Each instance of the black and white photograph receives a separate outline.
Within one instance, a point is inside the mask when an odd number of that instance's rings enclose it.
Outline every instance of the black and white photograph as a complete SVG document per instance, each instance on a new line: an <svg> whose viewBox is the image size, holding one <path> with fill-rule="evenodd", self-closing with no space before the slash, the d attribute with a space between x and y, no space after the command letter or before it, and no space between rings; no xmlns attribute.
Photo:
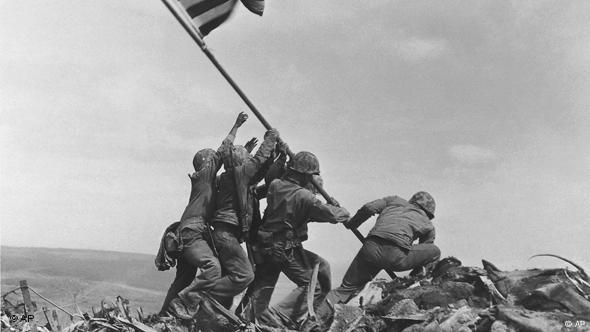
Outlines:
<svg viewBox="0 0 590 332"><path fill-rule="evenodd" d="M389 0L127 0L73 1L0 0L0 280L2 332L487 332L590 332L590 2L581 0Z"/></svg>

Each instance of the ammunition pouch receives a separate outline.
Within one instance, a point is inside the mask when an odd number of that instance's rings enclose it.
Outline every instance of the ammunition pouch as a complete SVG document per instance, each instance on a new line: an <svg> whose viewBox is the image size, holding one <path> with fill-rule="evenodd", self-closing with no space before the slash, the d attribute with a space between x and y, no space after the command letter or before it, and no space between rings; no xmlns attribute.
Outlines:
<svg viewBox="0 0 590 332"><path fill-rule="evenodd" d="M272 232L268 232L262 231L259 230L257 234L257 243L259 246L266 247L271 246L273 242L273 234Z"/></svg>
<svg viewBox="0 0 590 332"><path fill-rule="evenodd" d="M282 263L292 259L292 249L301 246L301 242L297 237L294 231L292 229L275 233L271 232L259 231L257 235L257 244L254 248L254 252L258 254L254 257L267 262ZM258 264L261 262L255 262Z"/></svg>

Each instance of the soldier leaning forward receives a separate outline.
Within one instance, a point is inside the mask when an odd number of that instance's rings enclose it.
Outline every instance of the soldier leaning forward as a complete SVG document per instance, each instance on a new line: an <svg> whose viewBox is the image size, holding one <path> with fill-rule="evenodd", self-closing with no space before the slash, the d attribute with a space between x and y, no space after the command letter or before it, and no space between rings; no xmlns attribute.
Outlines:
<svg viewBox="0 0 590 332"><path fill-rule="evenodd" d="M216 203L217 210L212 220L214 229L213 238L221 265L225 272L224 276L217 280L209 290L209 294L216 298L219 302L228 308L232 306L233 298L247 288L254 278L254 272L247 255L240 245L248 235L252 221L253 209L253 188L261 179L264 175L259 172L273 152L279 133L275 128L267 132L263 142L255 155L251 156L243 146L233 146L223 152L223 160L225 171L219 176Z"/></svg>
<svg viewBox="0 0 590 332"><path fill-rule="evenodd" d="M374 227L369 233L360 250L350 265L343 279L341 286L331 291L316 312L322 322L327 322L332 312L330 306L339 303L346 303L360 292L368 282L372 280L381 270L400 271L413 270L412 274L423 270L423 266L432 265L440 258L440 249L434 244L435 234L435 229L431 221L434 217L435 207L435 201L429 193L421 191L413 195L409 201L397 196L389 196L365 204L349 221L343 224L350 229L357 228L365 221L375 214L379 214ZM414 240L419 240L419 244L413 244Z"/></svg>
<svg viewBox="0 0 590 332"><path fill-rule="evenodd" d="M219 262L210 245L209 228L208 222L211 218L215 208L214 199L216 175L222 164L222 151L233 144L237 130L246 120L248 116L242 112L238 116L234 125L218 150L204 149L197 152L193 159L194 173L190 175L191 187L189 202L182 215L176 231L178 239L177 255L177 267L176 276L168 291L167 295L160 311L160 315L165 315L168 307L172 307L172 314L184 316L184 311L191 301L187 296L190 290L206 290L212 286L214 281L221 277L221 268ZM197 269L201 269L201 273L195 278ZM179 296L170 306L170 302L178 295Z"/></svg>
<svg viewBox="0 0 590 332"><path fill-rule="evenodd" d="M309 221L337 223L348 221L349 213L343 208L322 203L311 191L304 188L312 181L313 174L319 174L319 162L315 155L309 152L299 152L289 163L287 170L283 178L272 181L268 189L267 204L264 216L264 220L258 232L258 240L256 246L256 250L259 261L256 267L256 276L248 291L254 317L262 323L272 326L280 326L290 324L292 320L302 312L306 311L305 291L310 281L314 265L323 261L319 256L312 252L303 249L302 244L307 238L307 225ZM273 290L282 271L289 279L296 283L298 287L277 306L269 310L268 306ZM316 296L314 303L319 303L322 298L321 286L317 284L315 292Z"/></svg>

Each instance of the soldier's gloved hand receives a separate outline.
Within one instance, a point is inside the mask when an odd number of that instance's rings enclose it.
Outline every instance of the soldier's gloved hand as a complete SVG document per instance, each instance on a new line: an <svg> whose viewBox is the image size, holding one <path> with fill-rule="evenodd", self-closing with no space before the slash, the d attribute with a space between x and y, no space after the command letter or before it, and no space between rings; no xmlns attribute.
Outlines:
<svg viewBox="0 0 590 332"><path fill-rule="evenodd" d="M277 143L277 148L279 153L285 155L287 155L287 152L289 148L287 144L283 141L281 139L281 141Z"/></svg>
<svg viewBox="0 0 590 332"><path fill-rule="evenodd" d="M246 150L250 153L251 153L256 146L258 142L258 139L255 137L252 138L252 139L247 142L244 146Z"/></svg>
<svg viewBox="0 0 590 332"><path fill-rule="evenodd" d="M340 205L338 201L333 197L330 197L330 199L328 203L331 205L338 207L340 207Z"/></svg>
<svg viewBox="0 0 590 332"><path fill-rule="evenodd" d="M339 207L338 209L337 216L336 220L332 223L345 223L349 220L350 216L349 212L344 208L343 207Z"/></svg>
<svg viewBox="0 0 590 332"><path fill-rule="evenodd" d="M236 120L235 125L237 127L239 127L245 123L248 118L248 115L244 112L240 112Z"/></svg>
<svg viewBox="0 0 590 332"><path fill-rule="evenodd" d="M279 137L279 131L275 128L273 128L269 130L265 133L265 138L267 137L276 139L277 138Z"/></svg>

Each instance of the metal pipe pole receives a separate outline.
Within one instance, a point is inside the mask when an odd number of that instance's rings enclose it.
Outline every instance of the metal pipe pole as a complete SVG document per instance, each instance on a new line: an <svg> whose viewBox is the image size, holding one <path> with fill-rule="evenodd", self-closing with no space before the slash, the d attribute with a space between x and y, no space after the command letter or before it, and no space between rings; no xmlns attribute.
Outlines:
<svg viewBox="0 0 590 332"><path fill-rule="evenodd" d="M241 89L229 75L210 51L204 42L200 34L191 24L186 22L187 19L177 11L177 7L170 2L174 0L162 0L165 5L183 27L185 30L197 44L221 74L232 87L248 107L267 130L273 128L270 124L258 110ZM338 204L319 184L316 180L312 178L312 182L318 191L330 204L339 206ZM362 242L364 242L365 238L357 229L351 229L354 235ZM287 149L287 153L291 159L294 157L294 153L289 149ZM395 278L395 274L388 272L388 274L393 278Z"/></svg>
<svg viewBox="0 0 590 332"><path fill-rule="evenodd" d="M207 47L198 31L193 26L186 22L186 18L184 18L182 14L177 11L177 7L170 2L174 0L162 0L166 6L168 8L185 30L198 45L213 64L246 104L248 107L267 130L269 130L273 127L270 124L259 111L221 65ZM329 203L334 204L336 203L332 197L313 179L312 182L319 192ZM287 153L291 159L294 157L294 153L288 148Z"/></svg>

